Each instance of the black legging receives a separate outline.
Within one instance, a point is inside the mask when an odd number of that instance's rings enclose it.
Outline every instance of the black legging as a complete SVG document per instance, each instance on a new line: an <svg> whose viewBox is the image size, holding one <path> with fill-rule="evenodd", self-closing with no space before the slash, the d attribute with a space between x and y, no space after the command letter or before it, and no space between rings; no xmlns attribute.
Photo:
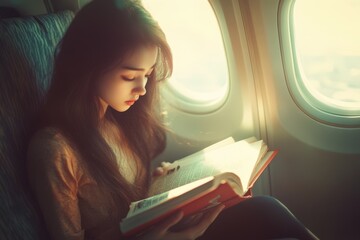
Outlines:
<svg viewBox="0 0 360 240"><path fill-rule="evenodd" d="M207 230L199 240L251 240L274 239L288 238L305 240L310 239L317 239L280 201L272 197L263 196L259 196L248 199L237 205L227 209L222 212L211 226Z"/></svg>

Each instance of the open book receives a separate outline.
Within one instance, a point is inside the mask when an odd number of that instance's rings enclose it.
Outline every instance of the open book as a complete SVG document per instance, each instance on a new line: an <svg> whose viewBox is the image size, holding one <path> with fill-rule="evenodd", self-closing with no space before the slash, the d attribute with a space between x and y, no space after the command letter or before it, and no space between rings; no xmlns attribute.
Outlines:
<svg viewBox="0 0 360 240"><path fill-rule="evenodd" d="M164 219L173 213L180 210L184 212L184 219L173 230L179 230L190 224L208 209L219 204L224 204L226 208L232 206L251 196L251 189L256 180L275 156L278 151L269 151L267 145L261 140L257 141L255 137L235 142L234 139L230 137L202 150L174 162L167 168L167 172L162 176L155 178L151 185L149 195L151 197L135 202L131 203L129 212L126 217L121 221L120 226L122 233L127 236L136 235L148 229L158 222Z"/></svg>

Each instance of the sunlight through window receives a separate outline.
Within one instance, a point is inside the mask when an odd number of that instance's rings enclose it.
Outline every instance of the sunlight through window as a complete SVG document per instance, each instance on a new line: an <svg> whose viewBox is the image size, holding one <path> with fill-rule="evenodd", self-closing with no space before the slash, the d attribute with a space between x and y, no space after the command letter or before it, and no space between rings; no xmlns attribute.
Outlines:
<svg viewBox="0 0 360 240"><path fill-rule="evenodd" d="M187 103L200 106L212 104L214 106L225 99L229 86L228 71L224 48L219 27L213 10L208 1L204 0L142 0L144 5L159 23L166 35L173 52L174 62L174 71L173 75L169 81L169 87L174 94L171 97L181 98L183 103Z"/></svg>
<svg viewBox="0 0 360 240"><path fill-rule="evenodd" d="M293 25L293 35L295 47L295 53L301 77L306 87L312 95L320 101L328 105L341 110L344 115L351 115L360 110L360 28L356 26L360 21L360 1L356 0L319 0L315 1L311 0L301 0L295 2L294 6Z"/></svg>

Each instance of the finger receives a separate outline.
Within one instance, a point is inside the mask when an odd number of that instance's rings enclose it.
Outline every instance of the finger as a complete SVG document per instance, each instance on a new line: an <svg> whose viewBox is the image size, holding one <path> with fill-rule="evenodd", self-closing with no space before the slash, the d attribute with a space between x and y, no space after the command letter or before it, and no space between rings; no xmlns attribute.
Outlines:
<svg viewBox="0 0 360 240"><path fill-rule="evenodd" d="M195 226L193 227L200 231L203 232L211 225L220 213L225 207L224 205L220 205L216 207L215 207L204 214L201 221Z"/></svg>
<svg viewBox="0 0 360 240"><path fill-rule="evenodd" d="M167 167L171 165L171 163L169 162L161 162L161 167L166 169Z"/></svg>
<svg viewBox="0 0 360 240"><path fill-rule="evenodd" d="M165 232L166 232L173 226L179 222L183 217L183 212L181 211L176 213L170 217L164 220L158 227L161 230Z"/></svg>
<svg viewBox="0 0 360 240"><path fill-rule="evenodd" d="M191 236L190 239L196 239L204 234L204 233L211 224L225 207L224 205L220 205L218 206L208 210L202 217L200 221L195 225L194 226L189 228L184 231L182 231L182 234L185 234L185 236Z"/></svg>
<svg viewBox="0 0 360 240"><path fill-rule="evenodd" d="M154 170L153 175L154 176L162 176L165 172L165 171L162 167L158 167Z"/></svg>

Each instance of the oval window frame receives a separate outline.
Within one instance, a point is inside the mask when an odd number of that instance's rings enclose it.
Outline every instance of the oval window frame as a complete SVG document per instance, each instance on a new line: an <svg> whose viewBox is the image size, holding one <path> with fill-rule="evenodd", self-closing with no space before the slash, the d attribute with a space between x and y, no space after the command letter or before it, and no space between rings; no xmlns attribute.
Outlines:
<svg viewBox="0 0 360 240"><path fill-rule="evenodd" d="M286 83L289 91L294 101L300 109L309 116L318 121L326 124L345 127L360 127L360 109L351 110L349 109L341 109L335 104L329 104L329 99L321 95L315 96L303 79L301 64L298 64L298 60L296 53L294 38L293 15L294 7L296 0L288 0L290 1L281 0L278 13L278 25L280 45Z"/></svg>

